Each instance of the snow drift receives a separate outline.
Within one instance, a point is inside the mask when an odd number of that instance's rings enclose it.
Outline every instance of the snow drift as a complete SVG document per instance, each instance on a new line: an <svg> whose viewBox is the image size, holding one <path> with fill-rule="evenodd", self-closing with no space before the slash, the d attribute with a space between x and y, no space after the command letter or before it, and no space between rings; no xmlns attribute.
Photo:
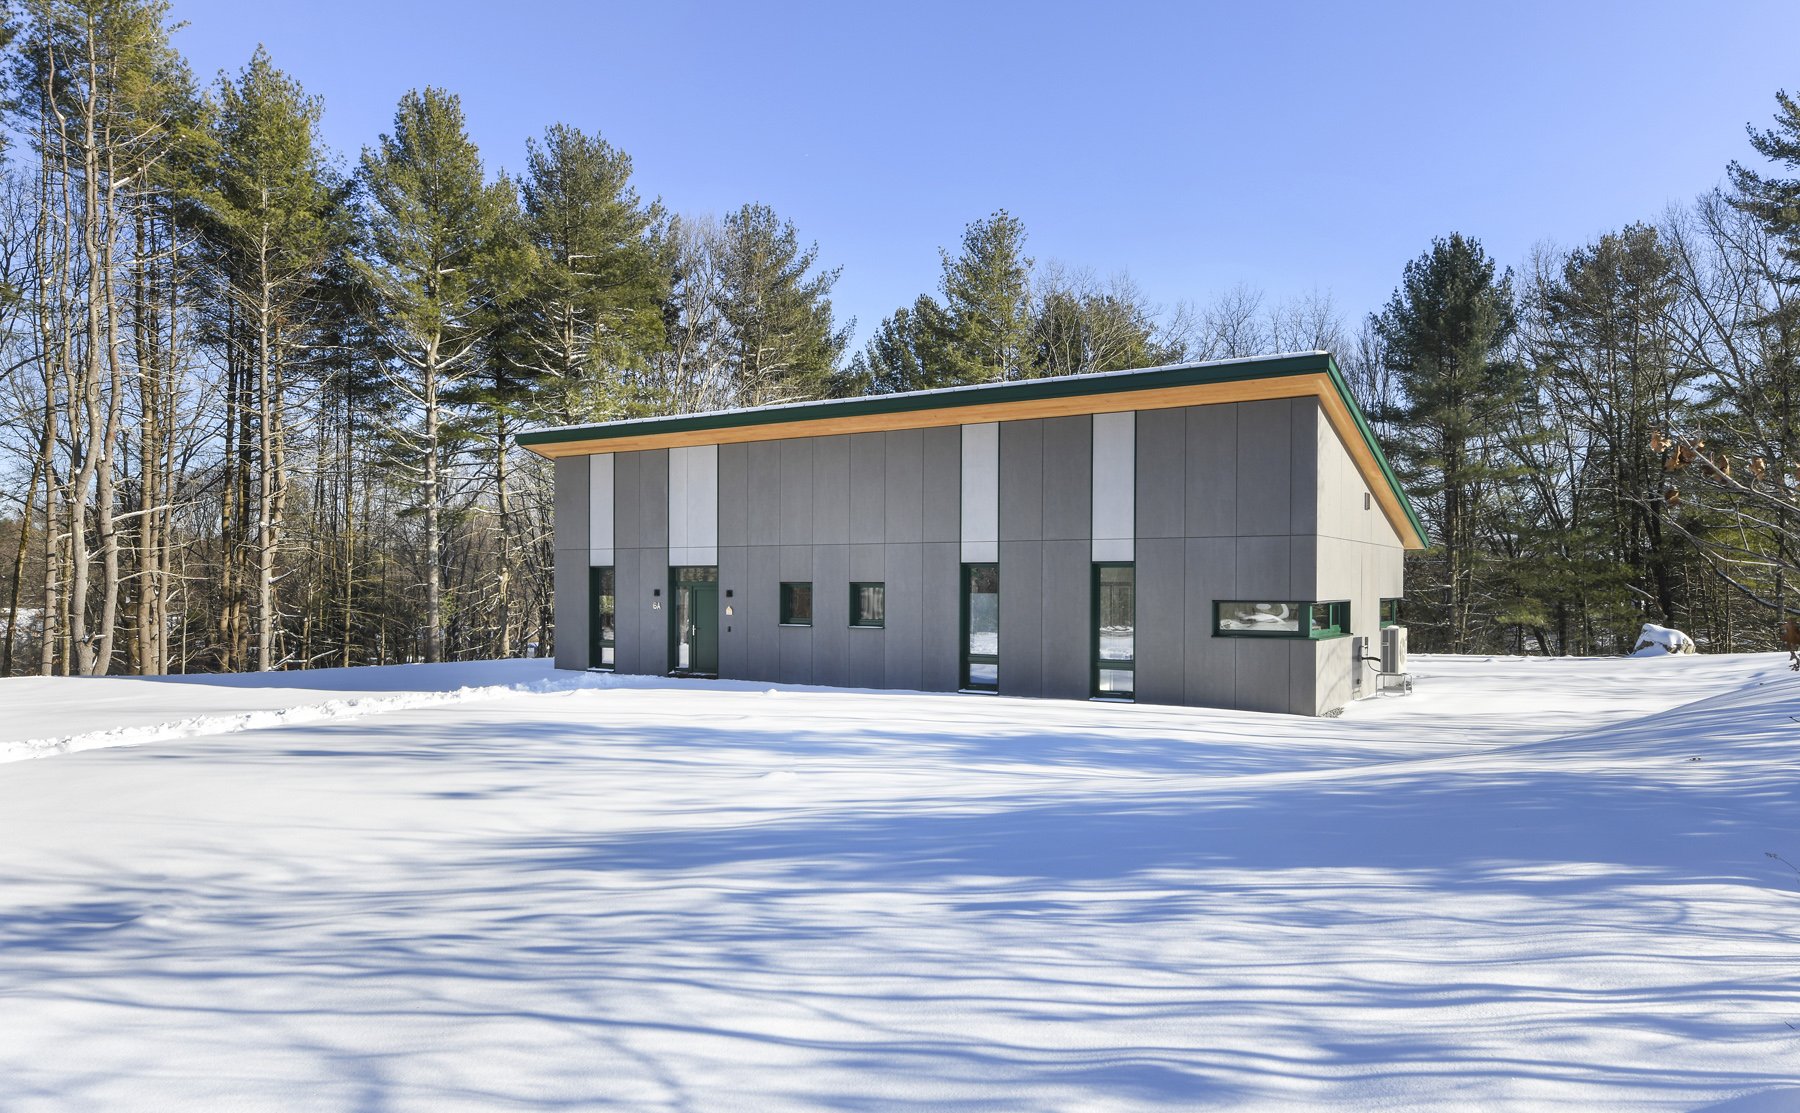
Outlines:
<svg viewBox="0 0 1800 1113"><path fill-rule="evenodd" d="M872 694L666 681L492 697L18 762L0 768L0 1105L24 1113L77 1108L450 1111L537 1108L727 1109L1759 1109L1791 1105L1800 995L1800 880L1769 852L1800 861L1800 788L1792 774L1800 679L1770 655L1587 661L1415 657L1416 697L1355 705L1339 720L952 695ZM237 706L223 687L200 686L181 710L190 719Z"/></svg>

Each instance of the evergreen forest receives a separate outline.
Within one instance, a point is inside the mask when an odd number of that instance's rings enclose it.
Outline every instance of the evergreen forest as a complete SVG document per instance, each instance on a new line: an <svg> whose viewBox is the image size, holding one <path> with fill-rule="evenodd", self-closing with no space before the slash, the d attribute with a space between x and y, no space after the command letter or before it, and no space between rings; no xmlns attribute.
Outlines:
<svg viewBox="0 0 1800 1113"><path fill-rule="evenodd" d="M483 160L453 90L419 87L394 106L391 127L354 153L328 150L318 133L323 103L264 51L210 80L190 70L163 0L19 0L4 28L4 167L0 190L0 675L268 670L539 655L553 651L550 471L512 441L525 428L1316 349L1332 350L1426 524L1432 547L1409 558L1405 621L1415 650L1589 655L1625 652L1645 621L1685 629L1706 652L1772 649L1782 617L1800 615L1800 102L1780 92L1714 190L1581 243L1497 261L1466 228L1420 245L1384 306L1342 307L1320 291L1273 297L1249 286L1163 306L1124 276L1032 258L1025 224L1003 208L947 231L936 285L858 335L835 308L832 257L784 215L752 199L723 215L668 212L623 152L590 127L549 122L515 170Z"/></svg>

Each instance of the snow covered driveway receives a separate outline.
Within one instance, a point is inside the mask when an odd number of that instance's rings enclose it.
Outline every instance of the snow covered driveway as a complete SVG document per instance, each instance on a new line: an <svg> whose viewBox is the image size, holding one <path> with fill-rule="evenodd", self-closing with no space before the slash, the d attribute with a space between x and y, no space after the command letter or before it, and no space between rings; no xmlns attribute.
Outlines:
<svg viewBox="0 0 1800 1113"><path fill-rule="evenodd" d="M518 662L443 676L231 678L230 682L0 681L0 741L89 739L75 752L0 765L0 1110L1009 1109L1800 1109L1800 878L1766 851L1800 862L1800 682L1770 656L1588 661L1420 658L1417 696L1364 703L1331 721L1145 707L564 677ZM409 693L483 689L419 706ZM389 703L344 704L372 682ZM235 716L287 712L271 730Z"/></svg>

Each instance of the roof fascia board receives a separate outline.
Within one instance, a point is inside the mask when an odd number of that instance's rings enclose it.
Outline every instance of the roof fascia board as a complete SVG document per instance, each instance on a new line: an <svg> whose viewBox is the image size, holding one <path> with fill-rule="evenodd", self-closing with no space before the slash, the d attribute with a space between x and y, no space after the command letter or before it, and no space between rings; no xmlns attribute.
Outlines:
<svg viewBox="0 0 1800 1113"><path fill-rule="evenodd" d="M1318 352L1209 363L1172 365L1150 369L965 386L937 390L785 404L760 408L621 420L612 422L542 429L518 434L515 442L528 448L572 441L591 441L679 432L811 421L834 417L898 413L1029 400L1111 394L1160 387L1272 378L1327 370L1331 361L1326 353Z"/></svg>
<svg viewBox="0 0 1800 1113"><path fill-rule="evenodd" d="M1324 351L1117 372L791 404L755 409L645 418L539 430L517 435L518 444L546 458L702 443L728 443L826 435L879 428L915 428L984 421L1035 416L1027 411L1080 399L1092 400L1076 409L1088 413L1317 395L1381 505L1406 549L1423 549L1429 544L1425 530L1334 358Z"/></svg>

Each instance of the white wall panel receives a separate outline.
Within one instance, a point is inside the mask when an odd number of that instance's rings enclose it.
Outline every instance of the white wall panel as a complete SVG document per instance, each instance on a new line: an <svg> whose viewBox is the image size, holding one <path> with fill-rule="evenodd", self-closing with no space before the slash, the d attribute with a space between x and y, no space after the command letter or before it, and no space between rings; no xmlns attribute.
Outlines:
<svg viewBox="0 0 1800 1113"><path fill-rule="evenodd" d="M999 429L998 422L962 425L961 512L961 558L963 562L991 563L999 560Z"/></svg>
<svg viewBox="0 0 1800 1113"><path fill-rule="evenodd" d="M589 533L590 567L613 566L615 541L614 526L614 456L610 453L590 455L589 514Z"/></svg>
<svg viewBox="0 0 1800 1113"><path fill-rule="evenodd" d="M718 454L716 444L669 449L669 515L670 549L669 562L671 566L714 565L718 563Z"/></svg>
<svg viewBox="0 0 1800 1113"><path fill-rule="evenodd" d="M1092 436L1092 559L1098 561L1130 561L1134 559L1135 513L1135 412L1094 414Z"/></svg>
<svg viewBox="0 0 1800 1113"><path fill-rule="evenodd" d="M685 564L686 560L677 560L676 551L686 552L686 449L674 448L667 452L668 470L667 503L668 511L668 535L671 564Z"/></svg>

